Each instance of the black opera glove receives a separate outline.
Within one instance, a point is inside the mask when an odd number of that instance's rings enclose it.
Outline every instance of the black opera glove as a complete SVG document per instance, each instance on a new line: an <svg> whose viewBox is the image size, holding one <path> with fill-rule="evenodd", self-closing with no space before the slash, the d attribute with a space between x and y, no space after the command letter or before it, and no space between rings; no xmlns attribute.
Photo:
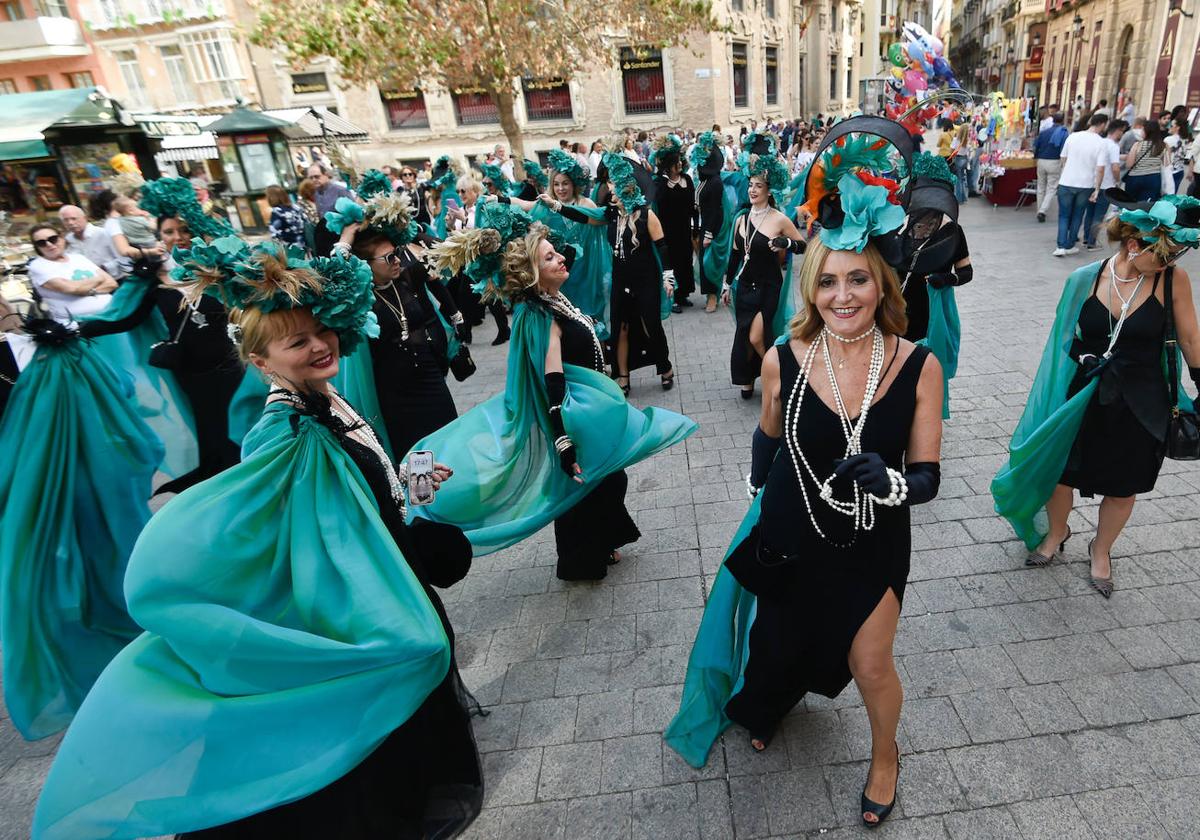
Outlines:
<svg viewBox="0 0 1200 840"><path fill-rule="evenodd" d="M938 272L927 275L926 282L934 288L939 289L956 286L961 286L971 281L973 277L972 266L968 265L957 269L953 272Z"/></svg>
<svg viewBox="0 0 1200 840"><path fill-rule="evenodd" d="M570 220L580 223L589 223L590 217L583 213L577 208L571 205L565 204L561 204L557 209L558 214Z"/></svg>
<svg viewBox="0 0 1200 840"><path fill-rule="evenodd" d="M780 235L772 239L770 243L773 247L779 250L785 250L795 254L803 254L808 244L802 240L793 240L786 236Z"/></svg>
<svg viewBox="0 0 1200 840"><path fill-rule="evenodd" d="M549 406L549 417L551 429L554 436L554 445L559 457L560 466L569 477L576 478L576 473L574 467L578 460L576 447L567 434L562 419L562 406L566 396L566 382L564 372L548 372L544 376Z"/></svg>
<svg viewBox="0 0 1200 840"><path fill-rule="evenodd" d="M917 462L908 464L903 472L889 468L877 453L870 452L857 455L839 462L835 470L835 476L850 477L866 492L886 506L910 506L927 502L936 497L940 484L940 464L933 462Z"/></svg>
<svg viewBox="0 0 1200 840"><path fill-rule="evenodd" d="M752 439L751 456L751 468L747 480L747 489L752 497L756 495L766 483L770 468L781 446L782 437L772 438L765 433L760 426L756 426Z"/></svg>
<svg viewBox="0 0 1200 840"><path fill-rule="evenodd" d="M868 493L875 496L886 497L891 489L891 480L886 463L877 453L867 452L842 460L835 468L834 475L838 477L848 477Z"/></svg>

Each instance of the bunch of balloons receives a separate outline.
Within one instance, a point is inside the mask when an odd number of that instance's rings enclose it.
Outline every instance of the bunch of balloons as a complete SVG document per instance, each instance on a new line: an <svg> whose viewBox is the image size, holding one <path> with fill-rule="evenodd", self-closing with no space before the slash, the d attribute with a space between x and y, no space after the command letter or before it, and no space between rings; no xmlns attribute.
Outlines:
<svg viewBox="0 0 1200 840"><path fill-rule="evenodd" d="M918 132L922 123L937 114L937 108L932 105L914 110L907 118L900 120L901 115L925 101L933 92L943 89L962 90L945 55L943 42L916 23L906 22L903 27L903 41L892 44L888 51L892 78L888 80L891 96L885 111L890 118L901 121L911 132Z"/></svg>

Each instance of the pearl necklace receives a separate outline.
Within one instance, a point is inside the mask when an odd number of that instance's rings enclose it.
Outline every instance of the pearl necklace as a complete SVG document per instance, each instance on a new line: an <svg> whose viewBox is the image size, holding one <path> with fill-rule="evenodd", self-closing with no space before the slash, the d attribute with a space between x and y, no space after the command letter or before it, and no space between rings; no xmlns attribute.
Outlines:
<svg viewBox="0 0 1200 840"><path fill-rule="evenodd" d="M828 338L832 333L826 326L820 336L820 348L816 340L811 343L801 363L801 371L789 397L785 414L785 438L810 520L818 535L835 547L846 548L853 544L859 530L872 530L875 523L874 500L854 482L852 500L846 501L834 498L831 485L833 474L823 480L819 480L800 446L799 421L800 410L818 350L822 353L833 391L837 412L847 444L844 457L848 458L861 453L861 436L882 374L885 354L883 334L877 327L855 340L859 340L870 334L874 336L870 365L862 404L857 422L851 425L831 363ZM852 518L854 535L848 543L838 543L831 539L819 525L805 486L804 472L818 489L818 495L836 512Z"/></svg>
<svg viewBox="0 0 1200 840"><path fill-rule="evenodd" d="M359 426L346 434L351 438L371 451L382 465L387 479L392 497L400 509L402 516L407 514L402 482L396 469L371 425L359 415L342 396L330 387L330 408L332 413L348 426Z"/></svg>
<svg viewBox="0 0 1200 840"><path fill-rule="evenodd" d="M595 365L595 370L603 372L605 366L603 347L595 331L595 326L593 321L573 304L561 291L557 291L552 295L539 291L539 298L554 312L585 327L592 340Z"/></svg>
<svg viewBox="0 0 1200 840"><path fill-rule="evenodd" d="M1115 265L1116 261L1115 258L1109 263L1109 270L1112 280L1123 283L1131 283L1136 281L1140 281L1144 279L1144 274L1140 273L1135 277L1131 278L1122 277L1117 275Z"/></svg>

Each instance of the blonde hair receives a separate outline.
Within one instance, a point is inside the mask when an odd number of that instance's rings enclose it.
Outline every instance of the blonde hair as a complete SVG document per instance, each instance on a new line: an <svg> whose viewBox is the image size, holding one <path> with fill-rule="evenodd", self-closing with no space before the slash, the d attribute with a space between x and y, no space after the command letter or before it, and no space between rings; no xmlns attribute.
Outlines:
<svg viewBox="0 0 1200 840"><path fill-rule="evenodd" d="M299 331L302 326L302 319L305 314L316 321L309 308L283 309L266 312L256 307L244 309L231 309L229 315L229 321L240 328L240 339L237 345L239 356L243 362L249 364L252 355L264 358L268 357L268 348L271 342Z"/></svg>
<svg viewBox="0 0 1200 840"><path fill-rule="evenodd" d="M472 174L465 174L457 179L456 188L460 195L465 192L473 190L476 195L480 195L484 193L482 182Z"/></svg>
<svg viewBox="0 0 1200 840"><path fill-rule="evenodd" d="M789 334L792 339L811 342L820 332L825 323L815 304L819 280L827 258L833 250L816 237L809 242L799 277L800 291L803 303L789 323ZM904 335L908 324L906 306L895 270L886 262L874 244L868 242L862 253L866 258L879 295L875 316L876 323L885 335Z"/></svg>
<svg viewBox="0 0 1200 840"><path fill-rule="evenodd" d="M542 242L547 240L549 229L543 223L533 223L524 237L509 242L502 253L501 264L502 286L498 289L489 284L488 290L492 296L515 302L537 295L540 276L540 271L538 263L538 251Z"/></svg>

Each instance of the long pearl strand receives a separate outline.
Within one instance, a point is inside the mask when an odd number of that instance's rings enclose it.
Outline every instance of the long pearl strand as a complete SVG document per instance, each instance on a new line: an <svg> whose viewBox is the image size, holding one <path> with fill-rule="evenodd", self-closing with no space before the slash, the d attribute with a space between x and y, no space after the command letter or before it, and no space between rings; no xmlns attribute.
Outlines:
<svg viewBox="0 0 1200 840"><path fill-rule="evenodd" d="M801 371L789 397L785 415L787 422L785 438L794 465L805 506L814 529L824 539L837 547L846 548L853 544L858 530L871 531L875 523L875 501L854 482L853 499L848 501L834 497L832 487L833 473L822 481L817 477L800 446L799 414L817 353L821 352L831 384L838 414L847 443L844 457L848 458L861 453L861 437L882 374L885 355L883 333L876 327L854 339L843 339L825 327L818 340L811 343L801 363ZM868 335L874 335L868 376L858 420L851 424L833 369L828 339L830 335L846 343L862 340ZM807 492L801 466L818 490L819 495L831 509L852 519L854 535L848 543L836 543L820 527Z"/></svg>
<svg viewBox="0 0 1200 840"><path fill-rule="evenodd" d="M565 297L560 290L551 295L544 292L538 293L541 300L553 311L585 327L592 339L595 364L595 370L604 371L604 356L603 347L595 331L595 325L593 321Z"/></svg>

